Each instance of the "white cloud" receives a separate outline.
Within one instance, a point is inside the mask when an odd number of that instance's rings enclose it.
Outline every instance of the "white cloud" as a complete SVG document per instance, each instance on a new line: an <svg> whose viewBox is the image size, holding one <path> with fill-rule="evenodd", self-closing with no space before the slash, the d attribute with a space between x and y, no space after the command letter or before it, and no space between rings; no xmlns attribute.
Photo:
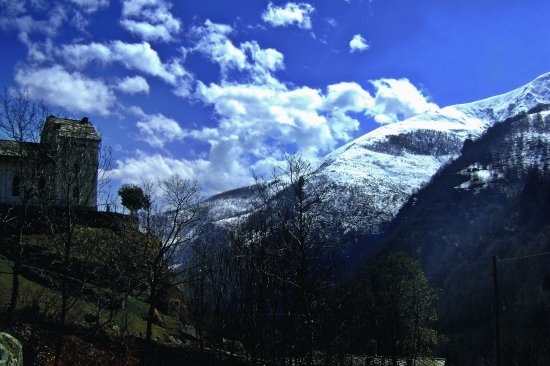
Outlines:
<svg viewBox="0 0 550 366"><path fill-rule="evenodd" d="M166 63L162 62L158 54L151 46L148 42L136 43L126 43L118 40L105 44L101 43L79 44L64 45L58 52L65 60L69 64L75 67L82 68L91 62L96 61L105 64L115 62L123 64L127 69L139 71L149 75L158 77L177 88L181 88L185 86L193 80L192 76L181 64L183 58L174 58Z"/></svg>
<svg viewBox="0 0 550 366"><path fill-rule="evenodd" d="M350 51L351 53L356 52L363 52L369 49L371 47L370 46L367 42L364 37L359 34L355 34L349 43Z"/></svg>
<svg viewBox="0 0 550 366"><path fill-rule="evenodd" d="M89 13L93 13L97 11L102 8L107 7L109 4L109 0L69 0L73 3L77 5L86 12Z"/></svg>
<svg viewBox="0 0 550 366"><path fill-rule="evenodd" d="M170 11L171 4L163 0L124 0L122 4L122 18L120 22L123 28L147 41L155 41L168 42L173 40L175 35L179 33L181 29L181 21L172 15Z"/></svg>
<svg viewBox="0 0 550 366"><path fill-rule="evenodd" d="M353 112L360 113L373 107L374 103L373 97L358 84L353 82L342 82L337 84L329 85L327 89L327 95L324 103L324 109L329 111L332 110L338 110L348 112Z"/></svg>
<svg viewBox="0 0 550 366"><path fill-rule="evenodd" d="M307 3L297 3L289 2L283 7L275 6L270 2L266 11L262 15L263 20L273 26L279 27L280 26L296 25L300 28L307 29L311 29L311 22L310 15L315 10L313 6Z"/></svg>
<svg viewBox="0 0 550 366"><path fill-rule="evenodd" d="M72 112L95 113L106 115L110 113L110 108L115 104L116 100L114 94L105 83L101 80L90 79L83 75L77 72L69 72L59 65L55 65L47 68L21 68L16 72L15 79L21 89L26 91L31 99L42 100L49 105L62 107Z"/></svg>
<svg viewBox="0 0 550 366"><path fill-rule="evenodd" d="M306 87L292 89L280 84L276 87L269 85L237 84L226 83L205 85L199 82L197 90L199 99L208 104L213 106L219 119L219 124L214 132L210 129L204 133L190 133L190 136L209 143L211 147L209 159L213 168L224 171L227 166L237 163L243 167L248 167L270 156L279 161L288 149L302 154L310 159L316 159L337 146L338 142L349 139L352 133L358 129L359 121L346 115L347 111L360 111L360 107L356 105L351 107L344 103L344 99L335 97L335 91L324 94L318 90ZM357 103L361 97L347 97Z"/></svg>
<svg viewBox="0 0 550 366"><path fill-rule="evenodd" d="M121 25L131 33L140 35L144 40L150 41L161 40L167 42L171 40L172 36L169 30L163 25L153 25L149 23L145 22L140 22L126 19L121 21Z"/></svg>
<svg viewBox="0 0 550 366"><path fill-rule="evenodd" d="M374 96L357 83L345 82L330 85L324 90L288 85L278 80L273 74L284 67L283 56L276 50L265 50L255 41L244 42L236 47L229 38L232 32L230 26L208 22L192 31L197 41L192 51L203 53L220 66L220 82L207 84L199 81L194 96L204 104L213 107L217 124L212 127L186 131L185 138L191 138L209 144L210 150L205 160L209 163L208 167L219 174L230 172L241 179L233 179L241 185L249 183L247 173L240 176L234 172L246 171L250 167L268 172L274 164L282 159L285 152L297 152L312 160L318 159L342 143L350 140L359 129L361 114L365 118L372 117L380 123L395 121L419 111L438 107L431 103L409 82L386 79L371 82L375 90Z"/></svg>
<svg viewBox="0 0 550 366"><path fill-rule="evenodd" d="M153 115L142 114L136 125L140 132L140 138L153 147L159 148L163 148L165 144L171 142L183 139L186 135L185 131L184 131L176 120L167 117L160 113L152 114Z"/></svg>
<svg viewBox="0 0 550 366"><path fill-rule="evenodd" d="M111 47L103 44L94 42L89 44L77 44L63 45L58 51L68 64L78 68L83 68L93 61L97 61L103 64L106 64L112 62L113 58Z"/></svg>
<svg viewBox="0 0 550 366"><path fill-rule="evenodd" d="M195 164L185 160L180 160L163 156L159 154L148 155L138 151L137 157L132 157L121 160L117 160L115 164L116 166L111 172L111 177L125 182L134 183L139 183L144 179L153 181L171 176L171 175L178 174L185 178L191 179L195 178Z"/></svg>
<svg viewBox="0 0 550 366"><path fill-rule="evenodd" d="M431 102L407 79L383 79L371 81L372 84L376 89L374 100L374 105L370 112L374 117L375 121L379 123L384 124L400 121L426 111L438 109L437 105Z"/></svg>
<svg viewBox="0 0 550 366"><path fill-rule="evenodd" d="M158 77L171 84L175 84L178 76L182 76L174 73L170 64L163 64L155 50L151 48L150 44L146 42L131 44L120 41L115 41L110 45L113 52L113 59L120 62L129 69L136 70Z"/></svg>
<svg viewBox="0 0 550 366"><path fill-rule="evenodd" d="M222 69L222 74L226 74L229 69L244 69L247 62L245 53L240 49L234 46L227 36L234 31L229 25L212 23L210 20L206 20L203 26L193 27L191 31L192 35L197 41L193 50L209 56L212 61L220 65Z"/></svg>
<svg viewBox="0 0 550 366"><path fill-rule="evenodd" d="M406 79L381 79L372 81L374 96L357 83L345 82L330 85L323 90L306 87L291 87L282 83L271 84L238 83L225 81L207 84L199 82L195 95L197 99L214 108L217 122L215 126L196 129L184 129L174 120L160 114L148 115L137 109L133 112L140 116L138 124L142 138L154 147L161 148L168 142L192 139L208 144L210 148L207 154L195 159L178 159L157 154L138 153L138 156L118 161L114 176L125 181L138 180L144 177L167 176L176 172L185 177L198 180L209 195L228 189L251 184L250 170L266 175L282 161L285 152L297 152L314 161L344 142L349 141L359 129L360 121L357 116L373 117L379 123L394 122L437 107Z"/></svg>
<svg viewBox="0 0 550 366"><path fill-rule="evenodd" d="M227 189L227 187L237 187L253 183L249 169L235 164L229 166L225 169L221 171L214 169L212 165L209 161L202 159L191 160L168 157L158 153L152 154L148 154L138 151L137 156L120 159L115 162L115 167L110 173L112 178L123 182L134 183L138 183L146 179L154 181L177 174L184 178L188 179L197 180L206 194L211 194L218 193ZM216 176L216 180L211 178Z"/></svg>
<svg viewBox="0 0 550 366"><path fill-rule="evenodd" d="M116 88L121 91L128 94L149 93L149 85L144 77L138 76L132 77L127 77L121 80L117 83Z"/></svg>
<svg viewBox="0 0 550 366"><path fill-rule="evenodd" d="M42 42L33 42L27 33L20 33L18 37L21 42L27 46L28 50L28 58L30 61L37 62L41 63L46 61L51 60L54 48L52 40L49 38Z"/></svg>
<svg viewBox="0 0 550 366"><path fill-rule="evenodd" d="M190 51L202 53L220 66L221 76L223 80L228 80L234 75L249 78L249 81L259 84L269 83L277 84L271 73L284 68L284 57L279 51L270 48L266 49L262 49L256 41L243 42L239 46L235 46L228 37L234 30L228 25L214 23L207 19L203 26L194 27L191 32L196 41L195 45Z"/></svg>
<svg viewBox="0 0 550 366"><path fill-rule="evenodd" d="M0 3L0 28L6 30L14 30L20 34L24 34L28 35L34 33L44 34L51 37L56 35L63 23L67 18L66 11L60 6L56 6L47 11L47 12L43 10L40 12L45 14L44 19L38 19L27 13L24 5L18 6L8 5L11 2Z"/></svg>

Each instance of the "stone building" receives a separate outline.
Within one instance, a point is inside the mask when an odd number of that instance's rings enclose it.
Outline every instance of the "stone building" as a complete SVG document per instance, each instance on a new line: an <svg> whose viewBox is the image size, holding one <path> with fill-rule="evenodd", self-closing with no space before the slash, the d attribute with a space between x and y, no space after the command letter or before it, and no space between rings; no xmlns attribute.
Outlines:
<svg viewBox="0 0 550 366"><path fill-rule="evenodd" d="M97 204L97 186L99 145L101 138L93 126L86 117L80 120L61 118L49 115L46 119L42 129L39 142L24 142L9 140L0 140L0 204L19 205L24 201L32 205L44 201L55 206L66 207L67 204L83 206L96 210Z"/></svg>

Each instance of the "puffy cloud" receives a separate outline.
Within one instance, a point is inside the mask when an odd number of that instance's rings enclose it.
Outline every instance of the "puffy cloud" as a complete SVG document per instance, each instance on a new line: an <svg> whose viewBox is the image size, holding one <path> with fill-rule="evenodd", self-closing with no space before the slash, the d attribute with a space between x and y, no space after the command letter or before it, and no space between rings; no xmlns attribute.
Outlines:
<svg viewBox="0 0 550 366"><path fill-rule="evenodd" d="M210 20L206 20L203 26L193 27L191 31L192 35L197 41L192 51L197 51L208 56L214 62L220 65L222 70L222 74L226 74L229 69L244 69L247 62L244 51L234 46L227 36L234 31L229 25L212 23Z"/></svg>
<svg viewBox="0 0 550 366"><path fill-rule="evenodd" d="M206 21L204 25L193 30L197 43L192 51L203 53L220 66L220 82L207 84L199 81L194 96L206 105L213 107L217 124L213 127L187 131L185 137L199 140L210 145L210 150L207 159L209 170L223 173L245 171L248 166L266 173L282 159L285 152L297 152L312 160L319 158L343 142L349 141L359 129L361 114L364 118L373 117L380 123L395 121L437 106L429 101L407 80L394 81L390 79L373 80L374 96L357 83L345 82L329 85L325 90L287 85L276 78L273 74L284 67L283 55L278 52L263 49L254 41L234 45L229 38L232 31L231 27ZM239 181L241 185L247 183L248 176L244 174Z"/></svg>
<svg viewBox="0 0 550 366"><path fill-rule="evenodd" d="M46 61L51 60L54 48L53 43L48 37L44 42L33 42L30 38L27 33L20 33L18 38L21 42L27 46L28 50L28 59L32 61L41 63Z"/></svg>
<svg viewBox="0 0 550 366"><path fill-rule="evenodd" d="M364 37L359 34L355 34L349 43L350 51L351 53L356 52L363 52L369 49L371 47L370 46L367 42Z"/></svg>
<svg viewBox="0 0 550 366"><path fill-rule="evenodd" d="M348 101L352 101L355 105L346 104L346 97L338 98L335 85L326 95L318 90L306 87L296 88L289 88L282 84L275 86L270 85L236 84L225 83L205 85L199 82L197 89L197 95L203 102L213 106L220 120L215 133L190 134L190 136L208 142L211 146L209 159L213 166L223 171L228 164L227 158L237 161L245 167L270 156L280 160L287 149L298 152L311 159L316 159L336 146L338 142L349 138L352 132L356 131L360 125L358 121L345 114L349 111L362 111L359 105L361 98L365 97L364 92L357 84L358 89L350 88ZM350 95L355 91L360 95L354 96Z"/></svg>
<svg viewBox="0 0 550 366"><path fill-rule="evenodd" d="M207 84L199 82L194 96L205 104L213 107L217 122L215 126L188 130L183 128L174 120L159 114L148 115L139 110L135 112L140 115L138 126L142 137L152 146L161 148L168 142L192 139L208 144L210 148L207 154L196 159L178 159L157 154L139 153L137 157L127 158L116 163L115 176L126 181L143 177L167 176L176 173L188 178L197 179L209 194L251 183L250 170L267 175L275 167L279 166L286 152L297 152L312 160L316 160L342 143L350 140L359 129L360 122L357 116L374 117L378 123L393 122L437 107L406 79L381 79L370 82L374 89L373 95L355 82L343 82L331 85L323 90L306 87L292 87L282 83L276 84L233 83L225 81Z"/></svg>
<svg viewBox="0 0 550 366"><path fill-rule="evenodd" d="M116 86L117 89L123 92L128 94L149 93L149 85L146 80L142 77L138 76L132 77L127 77L122 80L120 80Z"/></svg>
<svg viewBox="0 0 550 366"><path fill-rule="evenodd" d="M147 41L157 41L168 42L173 40L174 36L180 32L181 28L181 21L173 16L170 10L171 4L163 0L123 0L121 24L123 28Z"/></svg>
<svg viewBox="0 0 550 366"><path fill-rule="evenodd" d="M382 79L371 81L372 85L376 88L374 103L370 113L374 116L375 121L382 124L390 123L402 120L426 111L438 109L437 105L431 102L407 79Z"/></svg>
<svg viewBox="0 0 550 366"><path fill-rule="evenodd" d="M145 179L153 181L171 176L177 174L187 179L197 180L200 184L206 194L211 194L218 193L225 190L229 187L237 187L253 183L249 169L238 165L232 164L222 171L214 169L210 161L199 159L194 160L182 159L178 159L157 153L153 154L147 154L138 150L137 156L120 159L115 162L115 167L110 173L110 177L124 182L135 183L139 183ZM211 178L216 176L216 180Z"/></svg>
<svg viewBox="0 0 550 366"><path fill-rule="evenodd" d="M184 131L176 120L167 117L160 113L150 115L142 113L136 125L140 132L140 138L153 147L159 148L163 148L165 143L183 139L186 135L185 131Z"/></svg>
<svg viewBox="0 0 550 366"><path fill-rule="evenodd" d="M191 32L193 37L196 41L194 46L190 51L201 53L220 66L221 75L224 80L230 79L233 76L244 76L254 83L261 84L267 83L274 84L278 82L273 77L271 73L284 68L284 57L279 51L270 48L266 49L262 49L256 41L247 41L236 47L228 37L234 30L228 25L214 23L207 19L203 25L193 28Z"/></svg>
<svg viewBox="0 0 550 366"><path fill-rule="evenodd" d="M329 85L327 89L327 95L324 103L324 108L329 111L334 110L338 110L348 112L363 112L373 107L374 103L373 97L358 84L353 82L342 82L337 84Z"/></svg>
<svg viewBox="0 0 550 366"><path fill-rule="evenodd" d="M77 44L64 45L58 52L65 60L69 64L75 67L81 68L94 61L106 64L116 62L123 64L127 69L139 71L162 79L173 86L180 87L192 80L192 76L188 72L181 64L181 58L175 58L166 63L162 62L158 54L151 46L148 42L136 43L126 43L118 40L105 44L101 43Z"/></svg>
<svg viewBox="0 0 550 366"><path fill-rule="evenodd" d="M109 63L113 60L113 57L111 47L103 44L94 42L89 44L76 44L64 45L58 51L67 63L75 67L82 68L86 66L93 61L97 61L104 64Z"/></svg>
<svg viewBox="0 0 550 366"><path fill-rule="evenodd" d="M307 3L295 3L289 2L283 7L275 6L270 2L266 11L262 15L262 19L273 26L277 27L282 26L295 25L304 29L311 29L311 22L310 15L315 10L313 6Z"/></svg>
<svg viewBox="0 0 550 366"><path fill-rule="evenodd" d="M69 72L59 65L55 65L47 68L21 68L16 72L15 79L20 88L28 92L31 99L42 100L50 105L62 107L72 112L95 113L106 115L110 113L110 108L115 104L116 100L114 94L105 83L101 80L90 79L83 75L77 72Z"/></svg>
<svg viewBox="0 0 550 366"><path fill-rule="evenodd" d="M178 174L185 178L191 179L195 178L194 163L184 160L180 160L163 156L159 154L148 155L142 152L138 151L137 156L115 161L116 166L111 172L111 178L120 180L125 182L138 183L144 180L153 180L165 178L174 174Z"/></svg>
<svg viewBox="0 0 550 366"><path fill-rule="evenodd" d="M67 18L66 11L60 6L56 6L47 11L41 9L41 13L45 13L47 15L42 19L37 19L28 13L24 5L24 3L20 5L11 5L11 2L0 2L0 28L6 30L14 30L20 34L28 35L32 33L37 33L44 34L50 37L56 35L63 23Z"/></svg>
<svg viewBox="0 0 550 366"><path fill-rule="evenodd" d="M278 51L274 49L270 48L266 49L261 49L257 42L253 41L251 42L246 42L242 43L240 48L248 54L250 59L251 59L252 63L249 63L248 68L253 70L257 72L264 72L264 70L271 72L279 70L284 68L284 58L282 54Z"/></svg>
<svg viewBox="0 0 550 366"><path fill-rule="evenodd" d="M121 41L114 41L111 45L114 60L120 62L129 69L137 70L160 78L169 83L174 85L178 77L181 76L181 71L174 66L179 63L175 60L171 63L166 64L162 63L156 51L152 49L149 43L145 42L133 44L125 43Z"/></svg>
<svg viewBox="0 0 550 366"><path fill-rule="evenodd" d="M337 84L329 85L327 89L327 93L324 102L323 109L332 114L333 118L332 128L335 138L339 141L347 141L351 139L355 131L359 129L359 121L351 117L346 113L353 113L368 114L374 103L374 98L357 83L349 82L342 82Z"/></svg>
<svg viewBox="0 0 550 366"><path fill-rule="evenodd" d="M109 0L69 0L73 3L77 5L81 8L86 12L89 13L93 13L97 11L102 8L107 7L109 4Z"/></svg>

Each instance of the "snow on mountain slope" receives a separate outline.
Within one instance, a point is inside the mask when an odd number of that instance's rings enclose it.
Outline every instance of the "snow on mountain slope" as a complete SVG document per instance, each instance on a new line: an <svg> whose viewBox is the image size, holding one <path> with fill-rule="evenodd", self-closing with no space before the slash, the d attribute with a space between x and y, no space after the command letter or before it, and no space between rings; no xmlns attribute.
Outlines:
<svg viewBox="0 0 550 366"><path fill-rule="evenodd" d="M459 155L464 142L468 138L476 139L491 125L529 110L537 105L550 103L550 73L546 73L524 86L504 94L470 103L450 106L421 114L400 122L385 125L342 146L325 157L316 172L316 184L321 184L327 187L336 220L341 221L340 234L351 232L377 232L381 225L391 220L411 194L420 187L446 162ZM210 202L213 212L218 207L232 207L230 217L236 217L240 213L249 210L248 199L241 194L236 201L225 194L211 198ZM216 218L221 222L230 216L216 214Z"/></svg>
<svg viewBox="0 0 550 366"><path fill-rule="evenodd" d="M380 224L392 219L410 195L423 184L446 162L460 153L464 140L478 137L490 126L497 122L527 111L540 104L550 103L550 73L541 76L525 86L504 94L475 102L446 107L438 110L421 114L400 122L383 126L347 144L327 155L318 173L332 183L333 190L341 192L350 186L359 187L361 193L371 205L370 210L354 220L343 224L346 229L360 230L364 228L376 231Z"/></svg>

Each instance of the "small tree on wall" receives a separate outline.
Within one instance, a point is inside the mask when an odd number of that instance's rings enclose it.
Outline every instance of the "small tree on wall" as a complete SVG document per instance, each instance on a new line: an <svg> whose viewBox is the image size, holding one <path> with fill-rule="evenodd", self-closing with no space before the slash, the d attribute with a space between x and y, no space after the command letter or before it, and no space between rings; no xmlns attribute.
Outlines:
<svg viewBox="0 0 550 366"><path fill-rule="evenodd" d="M121 204L129 210L132 217L135 217L136 213L141 209L147 209L150 204L150 198L146 195L145 195L143 190L140 186L131 184L123 184L118 191L119 196L121 197Z"/></svg>

